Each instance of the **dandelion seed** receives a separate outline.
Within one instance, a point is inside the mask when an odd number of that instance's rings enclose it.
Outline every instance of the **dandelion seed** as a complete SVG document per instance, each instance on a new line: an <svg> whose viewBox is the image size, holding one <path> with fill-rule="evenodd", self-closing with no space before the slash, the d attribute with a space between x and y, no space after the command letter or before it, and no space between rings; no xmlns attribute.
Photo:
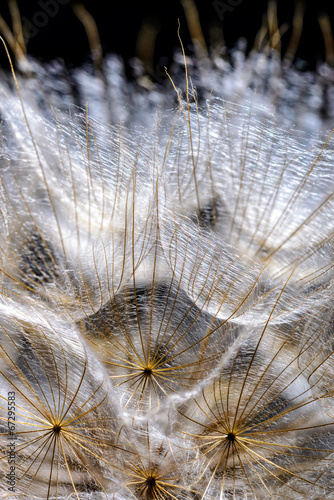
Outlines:
<svg viewBox="0 0 334 500"><path fill-rule="evenodd" d="M127 472L127 477L125 485L128 492L129 498L144 498L153 500L162 498L171 499L186 499L196 495L196 491L190 490L186 485L182 466L187 465L187 461L182 460L175 452L169 440L162 435L151 425L147 424L146 428L144 427L132 427L131 432L135 453L128 463Z"/></svg>
<svg viewBox="0 0 334 500"><path fill-rule="evenodd" d="M66 494L80 499L81 492L100 491L107 498L106 490L110 482L104 473L104 469L116 471L113 480L117 485L117 471L120 471L120 456L125 452L118 444L117 432L122 423L117 416L117 404L111 402L112 396L100 365L85 348L76 332L61 320L44 312L20 308L20 314L16 314L17 305L9 302L1 305L1 418L1 471L5 476L8 465L8 456L5 452L9 438L7 407L9 402L8 394L15 394L15 431L11 432L15 444L16 481L14 490L18 498L63 498ZM9 489L2 483L2 493ZM7 316L10 310L12 317Z"/></svg>
<svg viewBox="0 0 334 500"><path fill-rule="evenodd" d="M100 359L104 362L116 392L120 398L124 411L138 418L167 408L171 397L184 395L213 372L233 334L222 321L204 312L195 302L190 301L173 274L169 273L162 277L159 272L161 256L157 242L151 251L155 253L153 275L149 269L133 273L133 280L119 293L114 295L108 304L95 314L86 319L81 330ZM188 257L187 253L184 257L184 266Z"/></svg>
<svg viewBox="0 0 334 500"><path fill-rule="evenodd" d="M321 369L323 361L319 361L319 354L314 351L314 344L322 338L326 329L321 322L326 316L313 319L312 325L301 319L287 335L268 325L260 332L251 331L248 336L225 357L218 377L203 388L199 395L179 408L179 419L176 425L178 435L183 436L184 448L192 450L200 464L200 475L192 486L204 491L204 497L224 498L231 496L238 498L304 498L310 488L317 495L327 497L333 488L332 464L333 456L332 436L334 422L332 416L322 408L321 399L326 400L328 407L333 404L332 397L321 384L321 377L310 378L308 369L313 365L314 373ZM304 358L309 360L309 364L301 363Z"/></svg>

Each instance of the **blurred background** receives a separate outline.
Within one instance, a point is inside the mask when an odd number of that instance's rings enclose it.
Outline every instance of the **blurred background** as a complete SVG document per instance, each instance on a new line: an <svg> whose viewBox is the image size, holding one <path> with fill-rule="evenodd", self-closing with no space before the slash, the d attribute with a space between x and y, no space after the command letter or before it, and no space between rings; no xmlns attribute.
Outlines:
<svg viewBox="0 0 334 500"><path fill-rule="evenodd" d="M83 0L79 11L75 11L76 2L69 0L17 0L22 22L28 53L42 60L47 61L61 57L69 67L81 65L91 57L87 34L83 22L78 19L78 12L90 14L95 21L103 53L117 53L122 57L125 63L127 75L131 78L133 71L131 61L137 56L153 68L155 73L164 75L163 68L171 63L174 50L180 46L177 35L178 18L181 26L181 36L187 53L191 54L194 50L193 43L194 33L190 33L189 26L196 30L200 26L201 32L199 36L207 46L225 47L227 53L242 37L246 42L246 50L250 51L264 21L268 16L268 8L277 13L277 25L280 31L280 49L283 55L289 45L294 23L299 18L301 34L294 57L295 62L302 70L315 68L319 62L324 60L333 49L333 40L330 31L334 29L333 1L325 0L306 0L302 1L280 0L276 3L266 0L184 0L172 0L160 2L139 1L135 2L124 1L120 2L101 0ZM0 0L0 11L3 21L11 28L10 10L7 0ZM4 50L0 50L0 62L3 67L8 65Z"/></svg>

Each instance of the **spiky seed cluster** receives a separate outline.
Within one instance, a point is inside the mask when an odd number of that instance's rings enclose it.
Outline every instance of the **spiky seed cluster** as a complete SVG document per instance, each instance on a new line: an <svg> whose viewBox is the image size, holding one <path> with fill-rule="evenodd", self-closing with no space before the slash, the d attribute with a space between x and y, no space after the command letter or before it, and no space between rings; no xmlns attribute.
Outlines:
<svg viewBox="0 0 334 500"><path fill-rule="evenodd" d="M56 499L74 498L139 499L203 499L334 498L333 276L333 150L331 137L306 141L298 132L280 128L266 108L211 99L205 107L200 105L186 73L186 99L176 90L179 106L169 117L160 117L150 129L138 132L135 127L108 126L90 118L98 114L99 98L87 110L55 111L33 97L32 84L45 96L47 81L42 86L40 78L44 69L31 60L29 77L22 78L14 93L5 83L1 84L0 268L1 274L0 321L0 442L1 498ZM102 81L98 75L89 81L97 86Z"/></svg>

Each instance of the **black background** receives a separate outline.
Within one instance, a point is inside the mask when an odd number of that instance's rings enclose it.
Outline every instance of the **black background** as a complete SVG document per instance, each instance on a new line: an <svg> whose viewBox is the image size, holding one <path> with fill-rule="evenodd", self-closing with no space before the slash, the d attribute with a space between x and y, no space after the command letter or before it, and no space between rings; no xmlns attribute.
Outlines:
<svg viewBox="0 0 334 500"><path fill-rule="evenodd" d="M174 48L179 46L177 35L177 20L180 19L182 39L187 51L191 51L191 41L183 8L179 0L172 0L153 3L146 1L128 2L127 0L120 2L97 0L83 0L82 2L94 18L98 27L104 53L115 52L121 55L126 63L136 55L136 44L142 23L147 20L155 25L158 31L155 47L154 65L169 66ZM45 26L39 27L28 45L28 53L45 61L60 57L69 65L79 65L89 58L89 47L84 28L73 13L71 0L60 0L64 5L59 5L58 13L49 17ZM211 27L215 27L223 31L226 44L231 48L240 37L245 37L250 48L262 23L262 18L267 9L268 1L239 0L231 12L227 11L223 20L215 8L214 0L195 0L205 38L209 43ZM303 34L296 58L307 61L306 67L315 67L318 61L324 59L324 45L318 21L318 15L324 12L328 13L334 30L333 1L317 0L304 1L305 10ZM25 24L36 21L38 12L44 11L41 5L48 0L18 0L21 16ZM279 24L287 23L291 26L295 4L293 0L278 0L278 16ZM6 0L0 0L0 12L9 24L10 18ZM283 52L289 40L290 30L282 38ZM6 67L7 63L4 51L0 49L0 63ZM223 0L227 5L234 0ZM50 0L55 3L59 0ZM131 72L128 65L127 70Z"/></svg>

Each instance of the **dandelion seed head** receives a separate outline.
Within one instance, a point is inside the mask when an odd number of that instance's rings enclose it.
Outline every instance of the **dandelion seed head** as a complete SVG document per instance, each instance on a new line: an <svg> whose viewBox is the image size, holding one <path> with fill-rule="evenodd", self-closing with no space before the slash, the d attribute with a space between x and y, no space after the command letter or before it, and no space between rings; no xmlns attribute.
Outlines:
<svg viewBox="0 0 334 500"><path fill-rule="evenodd" d="M15 392L17 495L35 499L96 498L206 499L329 498L333 493L333 304L333 144L331 132L324 132L333 115L331 107L322 121L320 91L332 83L332 72L321 66L313 85L290 64L296 49L291 47L283 64L277 50L281 41L272 2L268 14L269 47L261 40L248 57L241 42L228 57L200 55L196 65L186 56L180 37L181 54L176 54L176 75L168 80L172 92L165 92L142 78L132 85L125 83L122 65L117 57L106 58L95 73L86 68L74 69L73 76L79 96L73 96L73 82L61 62L45 66L32 59L21 65L22 76L5 77L0 86L1 135L0 148L0 285L0 445L2 450L8 437L9 393ZM0 457L1 474L8 472L6 455ZM8 497L5 484L1 484L0 497ZM322 129L319 136L311 135L319 124ZM88 19L84 6L75 9ZM184 2L185 8L193 9L192 2Z"/></svg>

